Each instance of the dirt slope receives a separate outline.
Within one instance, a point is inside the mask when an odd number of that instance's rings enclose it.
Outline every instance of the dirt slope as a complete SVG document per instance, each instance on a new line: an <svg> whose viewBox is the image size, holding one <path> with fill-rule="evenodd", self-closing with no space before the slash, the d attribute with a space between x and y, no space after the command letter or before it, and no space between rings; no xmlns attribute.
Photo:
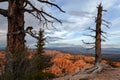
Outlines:
<svg viewBox="0 0 120 80"><path fill-rule="evenodd" d="M116 69L111 69L102 71L101 73L91 74L79 74L72 77L70 76L72 75L69 75L62 77L54 79L53 80L120 80L120 68L114 68ZM82 78L83 79L81 79L81 78Z"/></svg>

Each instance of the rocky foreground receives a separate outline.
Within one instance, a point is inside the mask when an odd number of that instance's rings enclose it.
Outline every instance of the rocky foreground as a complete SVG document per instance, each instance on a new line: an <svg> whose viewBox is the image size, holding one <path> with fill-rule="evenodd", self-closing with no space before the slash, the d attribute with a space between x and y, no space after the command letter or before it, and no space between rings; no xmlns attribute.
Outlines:
<svg viewBox="0 0 120 80"><path fill-rule="evenodd" d="M104 70L102 72L94 74L89 74L91 73L84 74L82 73L83 74L78 74L74 76L71 75L71 74L61 77L53 79L54 80L120 80L120 68L116 68L112 69Z"/></svg>
<svg viewBox="0 0 120 80"><path fill-rule="evenodd" d="M49 56L50 58L50 62L48 63L52 63L52 65L44 70L45 72L49 72L54 74L58 76L64 76L64 77L53 79L56 80L68 80L64 78L69 77L71 76L68 74L71 74L80 70L84 68L92 67L94 64L94 59L95 61L94 57L81 55L73 55L68 53L64 53L59 51L53 50L46 50L44 54L45 56ZM110 71L109 69L107 73L106 71L104 76L113 76L111 75L105 75L108 74L112 74L116 72L116 73L120 73L120 68L119 70L120 65L120 62L111 62L103 60L102 63L104 64L108 64L114 67L117 67L117 69L113 70ZM0 66L4 65L4 60L5 58L4 51L0 51ZM114 74L114 77L115 75L117 79L104 79L107 80L120 80L120 75L118 74ZM70 80L78 80L78 76L79 77L82 75L77 75L73 77L72 76ZM35 52L36 51L33 50L29 51L30 55L29 58L33 57L32 56ZM98 78L94 75L94 77L92 74L92 78L94 78L90 80L105 80L101 78L100 79L96 79ZM97 74L98 77L104 75L102 74ZM65 75L69 75L70 76L65 76ZM119 79L117 78L118 76L119 78Z"/></svg>

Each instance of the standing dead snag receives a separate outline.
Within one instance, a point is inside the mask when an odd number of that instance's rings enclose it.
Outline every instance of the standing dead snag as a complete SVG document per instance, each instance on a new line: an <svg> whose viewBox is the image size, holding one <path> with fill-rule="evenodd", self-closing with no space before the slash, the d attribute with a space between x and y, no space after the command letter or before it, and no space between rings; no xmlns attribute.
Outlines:
<svg viewBox="0 0 120 80"><path fill-rule="evenodd" d="M91 37L94 38L95 38L95 42L89 43L87 43L83 41L83 43L88 44L94 44L96 45L92 48L95 48L95 64L96 66L100 64L102 60L101 46L101 42L106 40L102 39L102 37L106 39L106 37L102 34L106 34L107 33L101 30L101 26L102 24L108 27L109 24L110 23L102 19L102 12L105 11L106 13L106 10L103 10L103 6L100 4L97 8L98 10L97 17L95 21L96 22L96 26L95 29L93 29L89 27L88 30L92 30L90 31L95 32L95 36L93 35L86 35ZM103 22L104 22L104 23L103 24Z"/></svg>
<svg viewBox="0 0 120 80"><path fill-rule="evenodd" d="M101 49L101 28L102 18L102 14L103 8L101 4L98 6L98 11L96 23L96 29L95 42L95 65L99 64L99 62L100 64L102 60Z"/></svg>
<svg viewBox="0 0 120 80"><path fill-rule="evenodd" d="M97 18L95 22L96 22L96 29L92 31L95 31L96 35L95 33L95 65L97 65L101 64L102 59L101 46L101 42L106 40L102 39L102 37L106 39L108 39L103 35L105 34L106 36L106 32L102 31L101 29L101 25L106 25L104 26L108 27L110 23L105 20L102 19L102 12L104 11L105 12L108 10L103 10L103 6L102 6L101 2L100 5L96 8L98 8ZM104 23L103 24L103 22L104 22Z"/></svg>
<svg viewBox="0 0 120 80"><path fill-rule="evenodd" d="M103 10L103 8L101 4L97 7L98 9L97 17L95 23L96 21L96 29L93 29L89 27L90 28L87 28L93 32L95 32L95 36L93 35L86 35L94 38L95 38L95 42L90 43L90 42L87 43L83 41L83 43L88 44L95 44L94 49L95 47L95 65L92 67L81 70L77 72L72 75L73 76L80 73L96 73L101 71L105 68L108 67L108 66L101 64L102 60L101 47L101 41L106 41L102 39L102 37L107 38L102 34L106 34L106 32L103 32L101 29L102 21L104 22L105 26L109 27L108 26L108 22L104 20L102 20L102 13L104 11L105 11L107 10Z"/></svg>
<svg viewBox="0 0 120 80"><path fill-rule="evenodd" d="M95 65L93 67L87 68L84 69L77 72L73 73L71 77L72 77L78 74L83 73L90 73L90 75L86 76L84 76L80 78L81 80L84 79L89 79L90 77L91 75L92 77L93 72L94 73L100 72L107 67L109 66L107 65L105 65L101 64L102 59L101 50L101 41L105 41L101 39L102 35L105 39L106 37L102 34L106 34L106 32L103 32L101 29L102 21L106 22L103 24L108 27L108 23L110 23L104 20L102 20L102 11L106 11L107 10L103 10L103 8L101 4L97 7L98 9L97 18L95 22L96 22L96 29L93 29L89 27L88 29L91 30L91 31L96 33L94 37L94 35L86 35L94 38L95 38L95 42L91 42L93 43L89 42L87 43L82 40L84 42L82 43L89 44L95 44L94 48L95 46ZM67 79L69 80L71 78Z"/></svg>

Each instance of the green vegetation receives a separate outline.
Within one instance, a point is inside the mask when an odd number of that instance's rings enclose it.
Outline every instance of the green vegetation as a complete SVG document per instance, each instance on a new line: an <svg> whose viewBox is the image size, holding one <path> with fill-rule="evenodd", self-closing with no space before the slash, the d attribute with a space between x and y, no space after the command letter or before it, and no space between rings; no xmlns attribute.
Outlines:
<svg viewBox="0 0 120 80"><path fill-rule="evenodd" d="M47 79L52 78L56 76L50 73L47 73L43 72L43 68L44 70L49 64L48 65L47 60L45 56L43 55L44 51L45 40L44 35L44 30L40 29L39 34L39 36L38 41L36 46L37 48L37 50L34 56L33 57L31 62L32 66L32 70L28 76L29 76L29 79L27 80L31 79L29 80L49 80Z"/></svg>
<svg viewBox="0 0 120 80"><path fill-rule="evenodd" d="M28 54L27 49L23 50L21 50L19 49L14 51L14 54L10 54L6 52L6 60L5 67L3 71L1 77L0 75L0 80L49 80L50 78L54 78L55 76L55 75L51 73L47 73L43 72L43 68L44 69L50 65L49 63L48 65L48 59L50 58L46 59L48 58L43 55L44 51L45 40L44 35L44 30L40 29L39 33L39 37L36 47L37 47L37 51L36 52L31 59L28 58Z"/></svg>
<svg viewBox="0 0 120 80"><path fill-rule="evenodd" d="M25 80L25 76L27 73L28 68L29 70L28 65L29 67L29 61L27 57L26 58L27 53L27 49L23 50L17 49L19 50L14 51L14 54L8 54L10 53L6 52L6 58L5 67L2 72L2 75L0 76L0 80Z"/></svg>

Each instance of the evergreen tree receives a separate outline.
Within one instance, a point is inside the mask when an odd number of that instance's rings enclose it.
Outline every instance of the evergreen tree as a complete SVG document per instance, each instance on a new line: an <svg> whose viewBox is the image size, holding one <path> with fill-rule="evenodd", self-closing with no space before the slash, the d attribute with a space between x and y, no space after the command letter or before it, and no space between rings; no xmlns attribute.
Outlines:
<svg viewBox="0 0 120 80"><path fill-rule="evenodd" d="M44 35L44 30L42 30L41 27L38 35L39 36L38 39L37 46L36 44L37 50L34 56L35 60L35 64L33 65L37 68L36 69L41 71L41 73L44 67L43 64L44 66L44 60L42 59L44 59L43 55L44 51L45 40Z"/></svg>
<svg viewBox="0 0 120 80"><path fill-rule="evenodd" d="M38 55L42 56L42 53L44 53L45 40L44 35L44 30L42 30L41 27L39 32L38 36L39 34L38 41L36 47L37 47L37 51L36 55Z"/></svg>
<svg viewBox="0 0 120 80"><path fill-rule="evenodd" d="M37 50L34 56L33 55L32 64L32 72L31 77L33 77L29 79L34 80L49 80L47 79L52 78L55 76L53 74L49 73L42 72L44 71L42 70L46 68L48 64L45 64L48 62L47 58L43 55L44 51L45 41L44 34L44 30L40 28L40 30L38 36L38 41L36 46L37 48Z"/></svg>

